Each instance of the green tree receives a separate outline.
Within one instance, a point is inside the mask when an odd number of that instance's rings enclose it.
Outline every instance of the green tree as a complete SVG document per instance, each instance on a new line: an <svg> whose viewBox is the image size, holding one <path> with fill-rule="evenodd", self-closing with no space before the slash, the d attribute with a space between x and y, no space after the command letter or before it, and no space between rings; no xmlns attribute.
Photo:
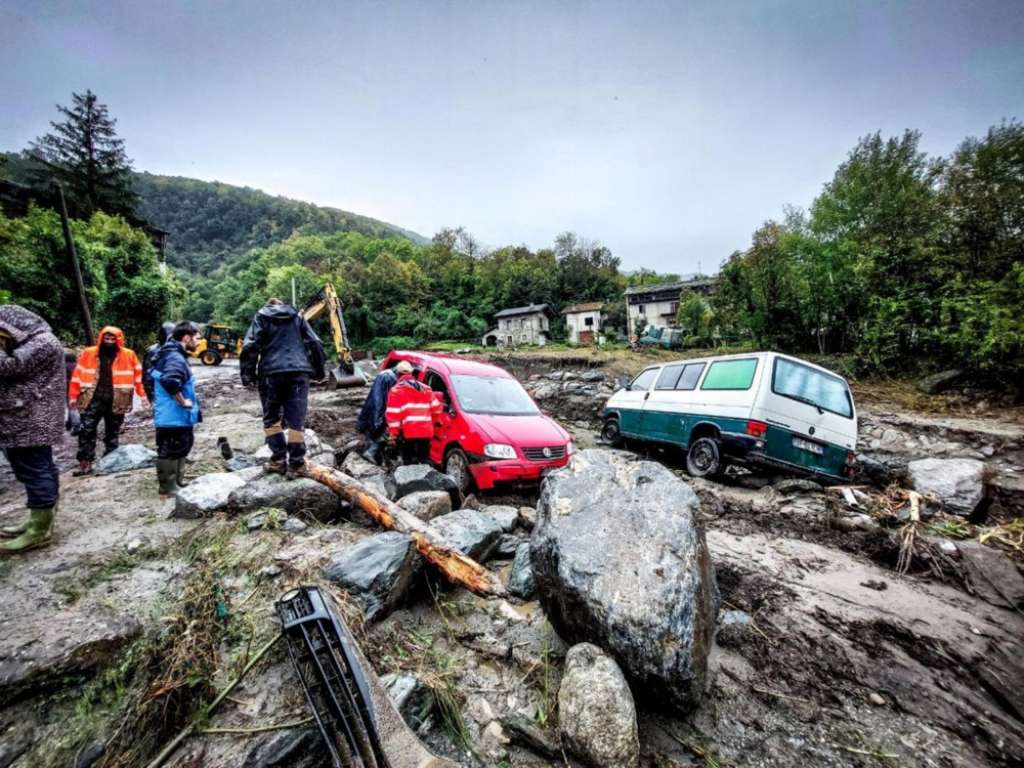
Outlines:
<svg viewBox="0 0 1024 768"><path fill-rule="evenodd" d="M72 93L72 107L56 106L64 120L51 122L52 131L36 139L30 146L30 153L37 166L31 173L36 185L46 187L52 179L62 183L72 215L87 218L97 211L133 217L137 200L131 188L132 164L125 153L125 142L116 135L116 120L110 117L107 106L99 102L95 94L88 89L85 94Z"/></svg>

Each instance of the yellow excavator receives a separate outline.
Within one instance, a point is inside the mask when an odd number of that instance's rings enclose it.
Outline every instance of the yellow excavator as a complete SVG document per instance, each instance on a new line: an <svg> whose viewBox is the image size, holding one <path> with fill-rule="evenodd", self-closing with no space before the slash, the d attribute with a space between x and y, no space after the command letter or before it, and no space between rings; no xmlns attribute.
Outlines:
<svg viewBox="0 0 1024 768"><path fill-rule="evenodd" d="M203 336L199 340L195 350L189 353L192 356L199 358L204 365L219 365L224 358L237 357L241 354L243 340L241 334L225 325L215 324L207 324L203 331Z"/></svg>
<svg viewBox="0 0 1024 768"><path fill-rule="evenodd" d="M329 370L327 376L327 387L332 390L343 387L365 386L368 382L368 377L356 368L349 343L341 304L334 287L331 283L326 283L304 306L302 313L307 321L311 322L326 312L330 325L338 362L337 366Z"/></svg>

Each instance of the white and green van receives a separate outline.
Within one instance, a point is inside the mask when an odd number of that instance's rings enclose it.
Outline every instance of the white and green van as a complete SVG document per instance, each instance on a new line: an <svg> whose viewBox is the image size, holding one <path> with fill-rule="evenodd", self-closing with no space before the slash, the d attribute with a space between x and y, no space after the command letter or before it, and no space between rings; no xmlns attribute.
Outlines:
<svg viewBox="0 0 1024 768"><path fill-rule="evenodd" d="M623 438L677 446L686 450L687 470L694 476L710 476L721 472L728 464L757 465L808 475L846 480L853 470L857 433L857 416L849 386L843 378L824 368L793 357L772 352L755 353L692 359L649 366L610 398L603 411L603 439L617 445Z"/></svg>

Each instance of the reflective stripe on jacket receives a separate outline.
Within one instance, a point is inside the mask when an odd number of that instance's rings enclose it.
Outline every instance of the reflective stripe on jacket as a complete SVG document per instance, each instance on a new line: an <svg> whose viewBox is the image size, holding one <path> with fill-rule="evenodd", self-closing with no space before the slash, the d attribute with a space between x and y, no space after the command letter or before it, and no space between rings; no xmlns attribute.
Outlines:
<svg viewBox="0 0 1024 768"><path fill-rule="evenodd" d="M396 436L400 433L406 439L428 439L434 436L433 416L439 405L433 396L433 392L430 388L408 375L404 375L390 391L387 399L386 418L389 434Z"/></svg>
<svg viewBox="0 0 1024 768"><path fill-rule="evenodd" d="M121 330L113 326L106 326L98 333L96 345L85 349L79 357L69 385L68 394L69 399L75 400L79 410L84 411L91 402L97 386L100 364L99 348L104 334L111 333L117 338L118 352L111 364L111 372L113 391L112 411L117 414L124 414L132 410L133 392L142 397L146 396L142 381L142 369L136 354L130 349L124 348L124 336Z"/></svg>

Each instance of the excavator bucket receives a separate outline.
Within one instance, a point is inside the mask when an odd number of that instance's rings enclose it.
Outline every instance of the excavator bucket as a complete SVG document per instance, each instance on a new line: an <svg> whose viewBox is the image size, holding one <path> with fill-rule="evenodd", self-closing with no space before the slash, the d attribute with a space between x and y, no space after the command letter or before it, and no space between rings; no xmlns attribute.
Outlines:
<svg viewBox="0 0 1024 768"><path fill-rule="evenodd" d="M327 380L327 388L332 391L341 388L348 388L364 386L368 383L364 375L354 370L353 372L346 372L344 365L338 365L328 371Z"/></svg>

